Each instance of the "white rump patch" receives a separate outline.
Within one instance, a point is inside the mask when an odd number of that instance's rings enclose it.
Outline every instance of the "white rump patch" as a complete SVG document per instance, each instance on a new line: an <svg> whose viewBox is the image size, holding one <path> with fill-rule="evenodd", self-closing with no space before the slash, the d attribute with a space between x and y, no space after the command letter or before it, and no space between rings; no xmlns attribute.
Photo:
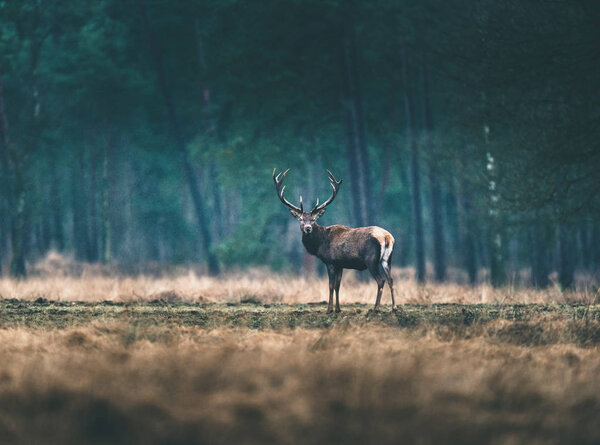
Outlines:
<svg viewBox="0 0 600 445"><path fill-rule="evenodd" d="M393 242L389 243L391 244L386 244L382 243L381 248L381 255L380 260L384 266L385 267L386 267L389 260L390 255L392 254L393 248Z"/></svg>
<svg viewBox="0 0 600 445"><path fill-rule="evenodd" d="M385 269L389 269L389 259L392 253L394 244L394 239L392 235L387 231L377 226L372 226L374 227L369 227L370 233L380 244L380 262Z"/></svg>

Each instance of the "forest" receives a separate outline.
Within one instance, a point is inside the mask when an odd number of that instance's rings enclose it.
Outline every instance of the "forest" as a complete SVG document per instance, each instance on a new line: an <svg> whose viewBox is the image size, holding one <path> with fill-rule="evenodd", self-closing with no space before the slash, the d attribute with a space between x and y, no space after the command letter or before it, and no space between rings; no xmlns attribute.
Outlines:
<svg viewBox="0 0 600 445"><path fill-rule="evenodd" d="M0 0L0 444L159 444L370 444L600 444L600 4L597 0L178 0ZM299 226L314 216L291 206L312 207L316 201L327 207L318 224L364 227L357 231L315 228L306 249ZM343 252L325 265L307 252L336 230L338 243L327 252ZM343 273L339 266L369 266L370 272ZM272 179L290 168L283 185ZM284 184L288 208L278 196Z"/></svg>
<svg viewBox="0 0 600 445"><path fill-rule="evenodd" d="M24 278L49 251L71 256L80 262L109 264L126 273L173 265L194 265L209 275L260 266L282 273L321 274L326 270L304 251L297 223L277 199L271 176L273 169L291 169L286 182L288 200L324 201L330 192L326 168L345 182L321 224L380 225L396 236L395 266L413 268L416 281L515 284L542 288L555 284L565 289L596 279L600 264L600 56L600 4L592 0L520 1L507 0L449 1L233 0L189 0L172 3L160 0L4 0L0 2L0 260L3 275Z"/></svg>

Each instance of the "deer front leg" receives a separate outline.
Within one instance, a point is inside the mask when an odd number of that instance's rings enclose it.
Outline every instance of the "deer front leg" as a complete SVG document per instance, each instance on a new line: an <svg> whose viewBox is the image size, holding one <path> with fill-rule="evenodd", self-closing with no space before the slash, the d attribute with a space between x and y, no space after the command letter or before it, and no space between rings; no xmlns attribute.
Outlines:
<svg viewBox="0 0 600 445"><path fill-rule="evenodd" d="M328 306L327 313L331 313L333 310L333 295L335 284L336 275L335 270L333 266L328 264L327 267L328 274L329 280L329 302Z"/></svg>
<svg viewBox="0 0 600 445"><path fill-rule="evenodd" d="M341 312L341 310L339 302L339 290L343 272L343 270L344 269L340 268L336 270L335 277L335 284L336 304L336 312Z"/></svg>

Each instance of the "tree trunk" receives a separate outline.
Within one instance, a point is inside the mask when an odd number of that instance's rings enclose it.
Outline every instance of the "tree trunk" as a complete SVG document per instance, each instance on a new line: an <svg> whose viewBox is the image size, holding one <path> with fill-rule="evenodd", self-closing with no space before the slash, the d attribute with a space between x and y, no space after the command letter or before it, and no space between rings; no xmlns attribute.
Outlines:
<svg viewBox="0 0 600 445"><path fill-rule="evenodd" d="M24 250L24 216L25 196L22 159L23 154L13 149L10 142L8 132L8 123L5 112L2 80L0 76L0 125L2 148L2 157L3 169L7 184L7 194L9 198L9 208L11 212L11 238L12 256L9 269L11 275L17 277L24 277L26 274Z"/></svg>
<svg viewBox="0 0 600 445"><path fill-rule="evenodd" d="M590 271L592 267L592 251L591 247L592 233L590 222L592 222L587 218L583 218L579 225L579 237L581 253L580 257L581 259L581 265L584 270Z"/></svg>
<svg viewBox="0 0 600 445"><path fill-rule="evenodd" d="M472 213L472 209L470 197L463 184L460 180L457 180L457 209L461 247L460 252L463 266L466 270L469 282L472 286L477 283L477 272L476 249L474 237L474 225Z"/></svg>
<svg viewBox="0 0 600 445"><path fill-rule="evenodd" d="M385 141L384 150L380 187L376 202L373 218L374 223L377 224L377 221L384 207L386 190L388 185L392 163L392 157L397 139L395 130L397 126L396 117L397 113L396 112L395 102L392 102L389 106L388 118L389 122L389 129L388 136Z"/></svg>
<svg viewBox="0 0 600 445"><path fill-rule="evenodd" d="M41 179L39 180L42 185L40 192L44 198L43 209L43 217L41 223L41 233L42 237L41 241L41 253L44 254L51 248L53 234L52 225L52 212L53 202L51 194L51 185ZM46 187L46 185L50 185L50 187Z"/></svg>
<svg viewBox="0 0 600 445"><path fill-rule="evenodd" d="M440 182L438 177L439 173L434 162L430 161L428 175L429 179L431 199L433 251L434 255L433 261L434 269L434 277L437 282L443 282L446 278L446 263L445 240L443 226L442 195Z"/></svg>
<svg viewBox="0 0 600 445"><path fill-rule="evenodd" d="M559 264L558 277L559 283L562 289L570 289L574 284L575 261L574 254L574 239L572 231L573 228L565 222L561 222L558 226L558 232Z"/></svg>
<svg viewBox="0 0 600 445"><path fill-rule="evenodd" d="M50 165L51 182L50 186L51 190L52 213L53 227L53 236L55 244L54 246L58 251L62 251L64 248L64 236L62 220L62 207L60 197L60 192L59 181L54 162Z"/></svg>
<svg viewBox="0 0 600 445"><path fill-rule="evenodd" d="M103 232L102 241L102 261L106 264L110 263L111 259L111 242L112 242L110 210L109 185L109 157L111 157L113 141L112 137L109 135L106 140L103 150L102 167L102 228ZM127 212L128 216L131 212Z"/></svg>
<svg viewBox="0 0 600 445"><path fill-rule="evenodd" d="M6 215L6 208L4 196L0 192L0 276L2 275L3 263L5 255L7 230L6 223L7 220ZM4 190L3 183L0 183L0 190Z"/></svg>
<svg viewBox="0 0 600 445"><path fill-rule="evenodd" d="M424 124L426 133L425 138L425 142L428 146L429 157L428 158L428 177L430 188L433 249L434 256L433 260L434 270L434 277L437 282L443 282L446 278L446 262L443 213L442 208L442 194L433 139L433 121L430 101L429 80L429 74L425 62L422 69L423 93L423 104Z"/></svg>
<svg viewBox="0 0 600 445"><path fill-rule="evenodd" d="M8 246L8 240L9 224L6 223L10 218L8 217L10 208L13 208L13 193L10 178L11 174L10 169L9 151L10 143L8 135L8 124L4 108L3 85L2 77L0 75L0 161L2 165L2 182L0 185L7 199L2 199L2 214L1 227L2 231L1 235L0 254L0 269L5 256L4 251ZM4 194L0 195L4 198Z"/></svg>
<svg viewBox="0 0 600 445"><path fill-rule="evenodd" d="M14 163L15 187L16 207L13 214L13 220L11 237L12 249L12 257L10 265L10 274L18 278L26 276L25 257L25 217L24 213L25 207L25 195L23 171L20 159Z"/></svg>
<svg viewBox="0 0 600 445"><path fill-rule="evenodd" d="M534 287L541 288L546 288L549 284L550 263L549 246L550 246L548 229L542 218L536 218L529 230L530 241L531 283Z"/></svg>
<svg viewBox="0 0 600 445"><path fill-rule="evenodd" d="M491 152L486 152L487 160L488 184L488 225L488 242L490 257L490 279L493 287L498 287L503 286L506 282L507 277L505 265L505 260L503 240L503 223L498 206L499 195L497 191L498 175L496 162ZM489 126L484 125L484 130L486 141L486 145L488 145Z"/></svg>
<svg viewBox="0 0 600 445"><path fill-rule="evenodd" d="M89 262L96 262L98 259L98 252L99 248L98 243L98 223L97 200L97 170L98 156L97 147L93 145L89 163L90 177L89 199L88 199L90 214L90 223L89 248L87 258Z"/></svg>
<svg viewBox="0 0 600 445"><path fill-rule="evenodd" d="M188 182L198 221L199 227L204 243L205 255L207 259L208 266L208 270L211 275L217 275L220 270L219 264L216 256L213 251L212 242L212 236L209 229L209 225L207 220L204 200L201 193L198 182L190 161L189 155L176 113L170 90L167 84L162 59L153 33L150 27L146 8L144 0L138 0L138 4L143 25L146 34L147 42L153 58L158 79L159 87L163 96L169 120L178 150L181 156L184 172Z"/></svg>
<svg viewBox="0 0 600 445"><path fill-rule="evenodd" d="M591 248L591 256L592 268L595 272L600 270L600 225L596 220L592 222L591 235L591 242L590 240Z"/></svg>
<svg viewBox="0 0 600 445"><path fill-rule="evenodd" d="M394 262L401 267L408 267L410 263L411 257L413 250L413 222L412 218L408 218L406 224L402 224L399 229L399 234L398 238L400 243L400 248L395 248L394 253ZM410 188L410 181L409 177L410 167L407 163L401 163L399 166L399 171L401 183L408 189ZM411 206L410 197L402 205ZM404 209L403 213L410 213L412 214L410 209Z"/></svg>
<svg viewBox="0 0 600 445"><path fill-rule="evenodd" d="M419 155L416 137L416 127L413 95L409 83L407 50L403 48L402 53L402 57L404 88L404 101L405 103L407 142L410 152L411 178L411 188L412 218L414 239L415 255L416 278L419 283L424 283L426 277L424 245L423 222L420 183L420 164Z"/></svg>
<svg viewBox="0 0 600 445"><path fill-rule="evenodd" d="M208 173L210 184L210 190L212 197L213 231L215 239L220 240L223 236L223 215L221 193L221 189L217 172L216 162L212 158L208 163Z"/></svg>
<svg viewBox="0 0 600 445"><path fill-rule="evenodd" d="M420 168L419 155L416 141L414 137L411 137L410 147L411 165L412 202L413 225L415 244L415 254L416 278L419 283L424 283L426 276L425 263L424 242L423 225L422 208L420 186Z"/></svg>
<svg viewBox="0 0 600 445"><path fill-rule="evenodd" d="M207 63L200 30L200 24L199 20L195 20L194 26L195 30L197 55L200 69L200 73L199 86L202 93L202 116L204 125L205 133L211 140L217 135L215 118L212 111L212 92L206 80L207 74ZM223 234L223 215L220 183L218 179L217 168L212 152L208 164L208 177L210 182L213 205L213 229L214 237L218 239L222 238Z"/></svg>
<svg viewBox="0 0 600 445"><path fill-rule="evenodd" d="M80 260L86 260L89 249L88 224L88 216L85 201L85 196L83 195L85 188L85 179L84 175L85 169L84 153L82 148L78 146L76 156L72 170L71 181L71 189L73 240L73 244L76 258Z"/></svg>
<svg viewBox="0 0 600 445"><path fill-rule="evenodd" d="M460 264L461 240L461 236L458 209L458 199L453 181L451 182L445 194L444 199L445 219L446 223L449 247L447 250L447 263Z"/></svg>
<svg viewBox="0 0 600 445"><path fill-rule="evenodd" d="M360 85L358 75L358 68L355 31L352 26L344 26L342 33L341 51L342 101L345 122L347 141L347 156L349 167L354 219L357 226L366 226L372 223L373 214L368 151Z"/></svg>

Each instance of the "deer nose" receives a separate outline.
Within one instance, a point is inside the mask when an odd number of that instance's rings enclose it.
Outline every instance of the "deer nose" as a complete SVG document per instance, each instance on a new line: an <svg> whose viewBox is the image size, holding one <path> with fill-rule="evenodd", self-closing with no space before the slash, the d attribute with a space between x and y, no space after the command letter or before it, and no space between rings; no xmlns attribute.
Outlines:
<svg viewBox="0 0 600 445"><path fill-rule="evenodd" d="M305 233L309 234L307 233L311 233L312 229L312 226L304 226L306 227L304 229Z"/></svg>

